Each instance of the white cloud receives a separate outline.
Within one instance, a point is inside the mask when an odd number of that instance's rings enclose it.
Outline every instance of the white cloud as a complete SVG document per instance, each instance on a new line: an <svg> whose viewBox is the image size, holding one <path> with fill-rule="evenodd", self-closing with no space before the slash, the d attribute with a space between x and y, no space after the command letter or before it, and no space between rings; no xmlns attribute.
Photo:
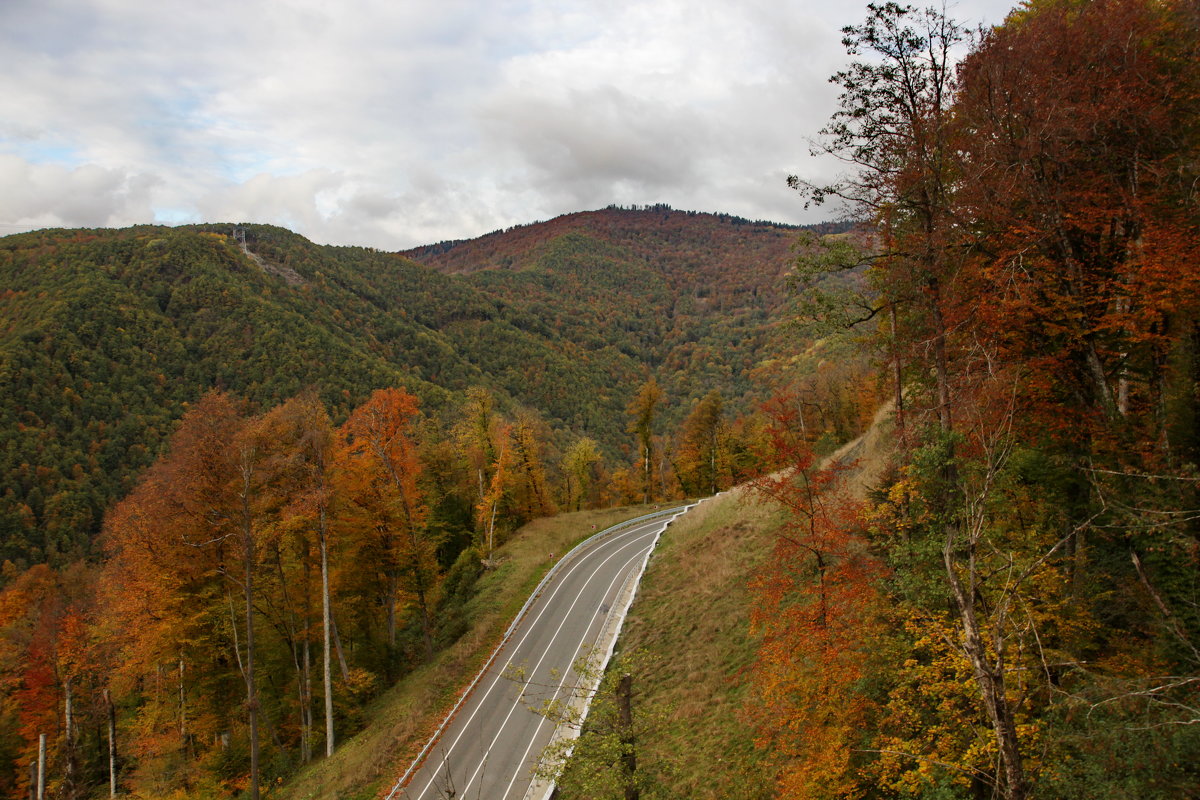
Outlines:
<svg viewBox="0 0 1200 800"><path fill-rule="evenodd" d="M32 164L19 157L0 153L0 184L6 188L0 195L0 218L6 225L1 234L20 228L51 227L100 227L128 224L133 221L153 221L151 196L159 180L152 175L131 173L88 164L73 168L52 164L46 165Z"/></svg>
<svg viewBox="0 0 1200 800"><path fill-rule="evenodd" d="M786 173L830 170L808 158L806 142L828 118L837 96L826 78L844 62L838 29L861 19L861 7L827 8L810 0L606 0L539 0L480 3L472 0L274 0L145 3L141 0L7 0L0 4L0 121L0 233L43 224L120 225L159 220L252 220L285 224L318 241L395 247L476 235L493 228L615 202L668 202L676 206L798 222L804 212L782 182ZM995 0L975 0L957 8L958 17L998 21L1006 7Z"/></svg>

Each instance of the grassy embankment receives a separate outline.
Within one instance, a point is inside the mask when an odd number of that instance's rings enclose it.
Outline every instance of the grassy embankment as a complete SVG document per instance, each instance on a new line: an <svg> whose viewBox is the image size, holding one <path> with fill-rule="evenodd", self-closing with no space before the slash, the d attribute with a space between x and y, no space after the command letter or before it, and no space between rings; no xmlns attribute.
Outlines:
<svg viewBox="0 0 1200 800"><path fill-rule="evenodd" d="M638 741L638 765L652 775L653 797L687 797L699 800L736 797L753 800L775 796L771 755L754 745L755 732L744 710L752 698L751 671L759 641L748 625L754 596L751 586L761 564L770 556L781 511L742 487L704 502L668 527L645 574L621 636L619 649L634 677L634 713L654 720L652 732ZM829 459L852 465L846 476L848 491L861 498L877 482L892 446L891 406L881 409L869 431L836 451ZM587 800L560 791L560 800Z"/></svg>
<svg viewBox="0 0 1200 800"><path fill-rule="evenodd" d="M651 511L645 506L578 512L537 520L521 528L496 554L502 564L479 579L476 594L467 606L468 631L453 645L437 654L432 662L398 682L367 709L365 729L339 747L332 758L311 764L286 785L274 788L270 795L305 800L332 798L347 800L374 798L389 788L412 760L498 642L508 624L551 565L550 553L561 555L580 540L607 527Z"/></svg>
<svg viewBox="0 0 1200 800"><path fill-rule="evenodd" d="M753 731L743 712L750 689L748 674L758 643L747 624L753 595L750 586L759 565L769 556L778 511L757 501L748 490L738 489L703 503L668 527L648 568L620 639L620 651L631 655L635 684L635 713L661 718L651 739L639 741L639 760L656 773L656 779L671 784L658 794L694 798L766 798L772 795L764 753L755 748Z"/></svg>

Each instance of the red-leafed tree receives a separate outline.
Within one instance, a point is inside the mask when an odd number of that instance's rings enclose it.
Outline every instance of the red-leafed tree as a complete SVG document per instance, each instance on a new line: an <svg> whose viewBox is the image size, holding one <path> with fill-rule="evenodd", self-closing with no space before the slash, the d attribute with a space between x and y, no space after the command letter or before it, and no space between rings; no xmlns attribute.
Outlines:
<svg viewBox="0 0 1200 800"><path fill-rule="evenodd" d="M756 699L752 711L759 725L759 742L780 756L779 797L810 798L844 795L855 785L855 765L864 759L856 750L872 704L859 685L865 674L879 598L874 584L881 568L869 555L860 534L862 503L852 498L840 481L845 467L834 463L822 467L799 432L795 403L777 398L772 404L772 441L785 466L751 484L759 496L778 506L783 516L776 536L773 556L755 584L757 600L751 621L763 636L755 666Z"/></svg>
<svg viewBox="0 0 1200 800"><path fill-rule="evenodd" d="M1195 115L1186 101L1188 74L1178 59L1174 28L1164 8L1151 3L1105 0L1077 10L1047 6L987 33L964 65L956 111L961 131L961 185L954 202L980 244L973 295L988 298L977 309L982 326L999 345L1001 358L1021 360L1033 371L1059 378L1040 402L1091 408L1112 426L1152 424L1163 403L1163 378L1171 340L1188 331L1195 314L1200 275L1195 213L1179 202L1189 194L1189 148L1179 146Z"/></svg>
<svg viewBox="0 0 1200 800"><path fill-rule="evenodd" d="M59 796L72 798L84 796L89 778L82 769L87 753L80 734L96 716L100 704L101 662L89 625L93 608L95 569L81 564L74 564L60 572L40 564L20 575L0 594L0 708L6 717L15 717L16 732L23 741L15 765L27 767L37 761L39 736L47 735L48 763L44 766L47 780ZM15 796L29 774L26 768L17 768L7 788Z"/></svg>
<svg viewBox="0 0 1200 800"><path fill-rule="evenodd" d="M1195 202L1200 35L1194 3L1105 0L1081 4L1051 0L1026 4L1000 26L969 42L943 14L886 3L869 5L867 23L844 30L850 54L868 56L834 78L844 91L825 143L859 170L834 187L805 187L816 200L835 195L848 199L879 231L874 245L848 266L867 265L870 286L860 319L889 311L889 348L909 423L894 485L919 487L879 540L884 554L908 572L895 593L935 620L949 596L956 648L972 671L980 714L990 727L994 761L973 775L1007 800L1031 797L1048 766L1033 748L1034 726L1021 726L1036 696L1049 707L1065 681L1050 665L1052 648L1080 693L1096 692L1114 676L1088 674L1067 608L1080 607L1080 619L1108 616L1113 596L1152 612L1146 621L1128 610L1112 620L1126 643L1155 628L1181 673L1199 665L1192 585L1179 577L1180 564L1195 565L1196 453L1199 249ZM1180 711L1192 681L1167 678L1140 684L1155 712ZM1030 653L1040 654L1044 686L1031 684ZM957 71L951 54L959 43L969 52Z"/></svg>

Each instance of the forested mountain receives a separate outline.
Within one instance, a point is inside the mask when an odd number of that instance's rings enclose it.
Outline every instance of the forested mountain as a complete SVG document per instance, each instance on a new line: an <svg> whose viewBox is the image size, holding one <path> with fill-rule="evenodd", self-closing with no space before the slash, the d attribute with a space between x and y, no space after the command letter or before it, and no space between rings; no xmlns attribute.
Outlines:
<svg viewBox="0 0 1200 800"><path fill-rule="evenodd" d="M655 372L668 398L692 400L717 387L726 397L739 398L752 391L751 370L772 353L771 332L787 297L786 279L801 229L731 216L678 211L659 205L632 209L614 208L566 215L547 222L515 227L468 241L447 242L404 252L407 257L462 278L508 308L520 310L523 323L564 342L567 349L593 359L612 346L623 356ZM568 420L581 409L576 395L551 393L534 402ZM613 416L597 413L587 425L611 424ZM845 225L820 225L810 228L818 233L845 230ZM669 416L677 421L681 410Z"/></svg>
<svg viewBox="0 0 1200 800"><path fill-rule="evenodd" d="M784 226L657 208L650 210L607 209L498 232L479 240L434 246L403 255L358 248L319 246L281 228L258 225L147 226L118 230L48 230L0 239L0 500L0 558L22 565L87 556L106 505L129 490L135 475L152 461L184 410L210 388L228 389L262 408L313 386L338 419L380 386L402 386L419 397L426 412L436 414L474 385L494 391L502 408L527 407L542 415L559 441L586 433L612 456L627 447L624 409L640 383L655 374L665 390L662 417L677 423L691 402L715 388L738 409L751 389L746 374L771 349L765 344L785 300L783 282L796 232Z"/></svg>
<svg viewBox="0 0 1200 800"><path fill-rule="evenodd" d="M377 796L402 715L431 715L398 698L367 764L345 744L383 688L425 671L456 642L486 654L493 640L465 634L496 586L530 581L555 558L543 540L528 541L520 579L502 546L519 524L563 509L659 502L743 483L655 557L676 582L640 596L665 608L658 648L692 690L676 707L653 706L674 680L648 656L638 668L637 711L590 720L562 786L580 797L745 797L1003 800L1196 797L1200 778L1200 143L1200 17L1195 0L1032 0L996 28L972 34L939 11L872 3L862 24L843 30L852 65L832 78L843 93L819 145L854 169L831 186L791 181L812 202L841 198L872 225L872 237L822 237L794 256L795 228L656 207L588 212L398 254L316 245L278 227L225 225L29 233L0 240L0 556L0 794L28 796L30 768L45 750L54 798L93 796L104 783L145 797L259 797L307 764L352 773L357 790L295 796ZM832 445L869 419L884 386L891 399L870 436L828 460ZM729 667L729 697L694 691L696 674ZM785 339L783 321L800 318L822 339ZM679 653L709 638L701 621L724 642L713 656ZM751 388L787 364L787 378Z"/></svg>
<svg viewBox="0 0 1200 800"><path fill-rule="evenodd" d="M281 779L358 729L371 698L453 645L479 611L470 605L484 571L504 570L503 546L522 523L564 511L654 502L723 489L769 467L770 451L748 375L779 350L796 229L660 208L580 214L415 254L431 263L369 249L319 246L278 227L232 224L34 232L0 239L0 558L0 793L25 792L45 734L54 797L82 797L107 779L150 797L195 790L222 797ZM123 755L103 761L113 741ZM157 691L169 672L174 690Z"/></svg>

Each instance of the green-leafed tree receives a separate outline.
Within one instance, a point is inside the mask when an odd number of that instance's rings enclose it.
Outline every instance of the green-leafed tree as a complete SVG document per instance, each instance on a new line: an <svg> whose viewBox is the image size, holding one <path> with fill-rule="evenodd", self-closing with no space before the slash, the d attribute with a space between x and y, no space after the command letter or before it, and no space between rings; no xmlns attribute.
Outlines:
<svg viewBox="0 0 1200 800"><path fill-rule="evenodd" d="M626 412L630 418L627 430L636 436L637 456L635 460L643 485L643 503L649 503L655 496L654 469L655 465L654 434L656 416L659 412L659 404L662 399L662 392L655 380L651 378L642 385L627 407Z"/></svg>
<svg viewBox="0 0 1200 800"><path fill-rule="evenodd" d="M697 402L681 426L674 455L676 472L685 495L694 497L713 494L730 485L730 452L728 427L722 415L723 404L719 392L713 390Z"/></svg>

